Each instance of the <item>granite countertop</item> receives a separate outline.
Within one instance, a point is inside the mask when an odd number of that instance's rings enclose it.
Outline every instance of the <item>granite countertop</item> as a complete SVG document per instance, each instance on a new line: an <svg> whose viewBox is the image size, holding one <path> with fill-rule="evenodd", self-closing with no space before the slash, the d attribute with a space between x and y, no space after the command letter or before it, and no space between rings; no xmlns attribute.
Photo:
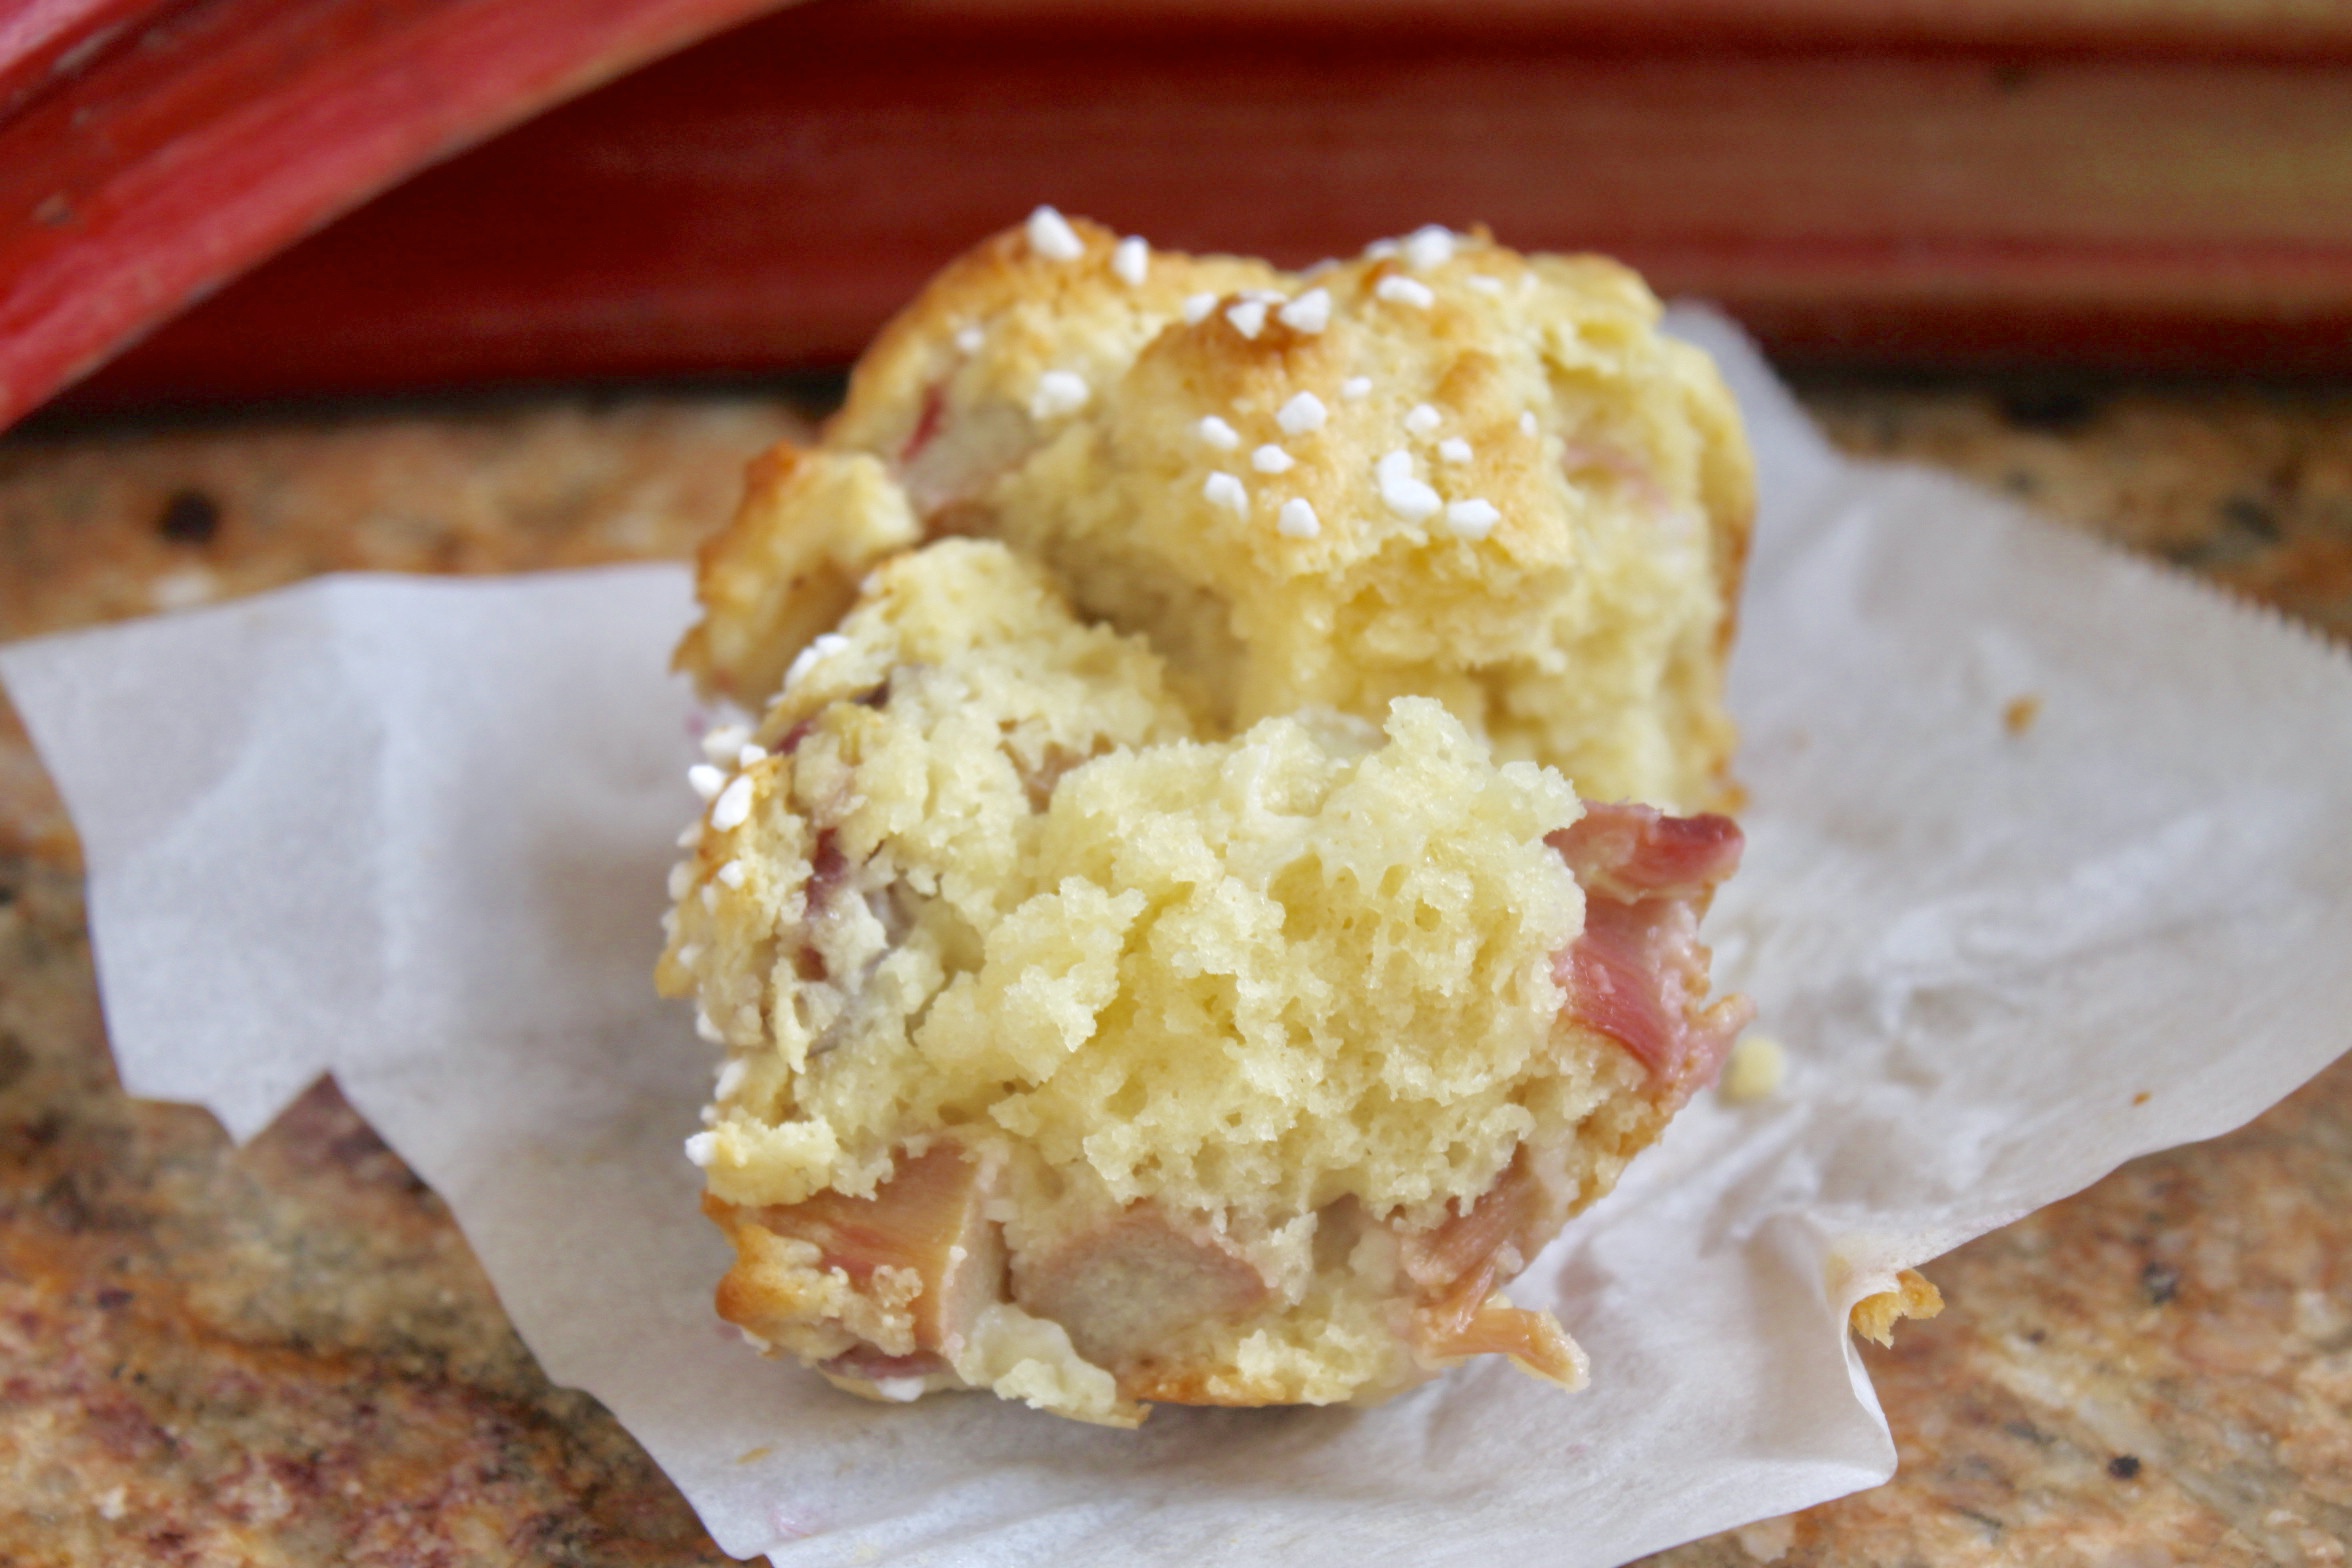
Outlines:
<svg viewBox="0 0 2352 1568"><path fill-rule="evenodd" d="M550 1385L520 1344L444 1207L323 1083L242 1152L202 1110L130 1102L115 1083L97 1010L74 837L12 714L0 704L0 1564L724 1563L675 1490L598 1404ZM1666 1553L1656 1564L2343 1564L2352 1541L2352 1059L2235 1135L2133 1162L2092 1188L1928 1266L1949 1310L1865 1352L1901 1448L1902 1473L1887 1487ZM683 554L728 511L742 459L806 419L785 397L738 394L539 399L14 435L0 444L0 640L215 599L344 568L497 571ZM2170 560L2339 636L2352 634L2352 394L2324 387L2099 386L1814 380L1800 391L1848 451L1927 460L2020 495L2068 523Z"/></svg>

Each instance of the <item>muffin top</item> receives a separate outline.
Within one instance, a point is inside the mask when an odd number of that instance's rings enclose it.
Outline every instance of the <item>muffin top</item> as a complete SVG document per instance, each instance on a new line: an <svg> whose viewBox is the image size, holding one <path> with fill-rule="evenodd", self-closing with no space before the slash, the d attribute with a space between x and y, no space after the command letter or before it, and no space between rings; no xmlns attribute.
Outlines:
<svg viewBox="0 0 2352 1568"><path fill-rule="evenodd" d="M1500 757L1549 763L1588 797L1689 809L1721 802L1732 733L1721 704L1721 666L1753 502L1751 467L1729 396L1704 355L1657 332L1658 304L1633 273L1599 258L1526 258L1479 237L1429 229L1346 262L1289 274L1254 261L1164 253L1043 211L945 270L868 352L821 446L761 464L737 522L705 552L700 578L707 615L680 653L706 690L760 706L798 650L846 609L864 572L891 552L943 534L997 537L1038 565L1083 616L1144 637L1206 722L1227 733L1312 706L1383 722L1396 696L1433 698Z"/></svg>

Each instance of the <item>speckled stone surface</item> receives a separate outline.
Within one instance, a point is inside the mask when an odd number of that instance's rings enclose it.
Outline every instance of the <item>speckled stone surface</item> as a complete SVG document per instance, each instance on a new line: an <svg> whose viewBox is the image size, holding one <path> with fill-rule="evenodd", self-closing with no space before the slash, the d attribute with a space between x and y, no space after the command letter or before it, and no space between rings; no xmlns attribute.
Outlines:
<svg viewBox="0 0 2352 1568"><path fill-rule="evenodd" d="M97 1013L73 837L12 716L0 708L0 1564L679 1564L723 1561L668 1482L594 1401L550 1386L519 1344L447 1212L324 1084L243 1152L203 1112L130 1102L114 1082ZM1901 1447L1903 1472L1885 1488L1663 1554L1660 1565L2343 1564L2352 1535L2352 1062L2341 1062L2274 1111L2228 1138L2134 1162L2091 1189L1929 1266L1951 1306L1866 1354ZM0 443L0 639L238 594L341 568L490 571L683 553L728 510L741 460L803 417L777 397L673 397L538 402L15 437ZM1849 451L1929 460L2020 494L2067 521L2166 557L2341 635L2352 633L2352 396L2328 390L2103 389L1821 382L1800 390Z"/></svg>

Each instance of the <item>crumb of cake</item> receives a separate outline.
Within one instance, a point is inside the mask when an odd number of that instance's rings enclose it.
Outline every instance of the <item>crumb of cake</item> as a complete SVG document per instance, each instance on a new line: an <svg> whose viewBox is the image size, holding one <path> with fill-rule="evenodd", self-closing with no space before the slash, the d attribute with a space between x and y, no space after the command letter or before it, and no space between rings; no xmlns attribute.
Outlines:
<svg viewBox="0 0 2352 1568"><path fill-rule="evenodd" d="M1760 1034L1750 1034L1741 1038L1733 1047L1726 1063L1719 1089L1722 1099L1731 1104L1748 1104L1771 1097L1781 1088L1786 1072L1785 1050L1775 1038Z"/></svg>
<svg viewBox="0 0 2352 1568"><path fill-rule="evenodd" d="M2043 705L2042 697L2034 694L2025 694L2014 698L2004 706L2002 716L2004 727L2011 736L2022 736L2032 729L2038 718Z"/></svg>
<svg viewBox="0 0 2352 1568"><path fill-rule="evenodd" d="M1932 1319L1940 1314L1945 1304L1939 1290L1917 1271L1907 1269L1899 1272L1895 1288L1863 1298L1850 1310L1849 1321L1853 1334L1891 1348L1894 1325L1904 1319Z"/></svg>

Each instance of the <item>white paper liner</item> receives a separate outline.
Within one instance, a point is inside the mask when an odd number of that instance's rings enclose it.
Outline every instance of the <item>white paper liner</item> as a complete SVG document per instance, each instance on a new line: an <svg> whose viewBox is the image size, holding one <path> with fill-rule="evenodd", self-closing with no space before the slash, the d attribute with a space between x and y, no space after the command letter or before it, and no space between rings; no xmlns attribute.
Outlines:
<svg viewBox="0 0 2352 1568"><path fill-rule="evenodd" d="M1881 1482L1895 1466L1890 1437L1844 1327L1847 1307L1910 1266L2092 1181L2128 1157L2238 1126L2316 1072L2352 1039L2352 665L2304 633L1941 476L1838 459L1732 327L1699 311L1676 325L1719 355L1751 422L1765 495L1734 677L1751 854L1709 921L1722 983L1750 991L1792 1063L1780 1094L1735 1110L1706 1095L1513 1289L1558 1313L1593 1356L1593 1387L1570 1397L1487 1361L1377 1410L1161 1411L1133 1435L1073 1425L975 1395L877 1408L748 1352L710 1311L727 1249L694 1209L699 1177L680 1156L714 1065L684 1012L649 993L672 836L691 814L687 693L662 672L690 607L683 570L654 566L486 581L340 577L221 607L8 647L0 671L68 802L89 858L91 921L114 1055L133 1094L206 1105L247 1139L323 1070L450 1206L547 1373L602 1399L677 1482L725 1549L781 1563L1488 1564L1602 1565ZM2001 715L2012 698L2038 698L2039 722L2012 736Z"/></svg>

